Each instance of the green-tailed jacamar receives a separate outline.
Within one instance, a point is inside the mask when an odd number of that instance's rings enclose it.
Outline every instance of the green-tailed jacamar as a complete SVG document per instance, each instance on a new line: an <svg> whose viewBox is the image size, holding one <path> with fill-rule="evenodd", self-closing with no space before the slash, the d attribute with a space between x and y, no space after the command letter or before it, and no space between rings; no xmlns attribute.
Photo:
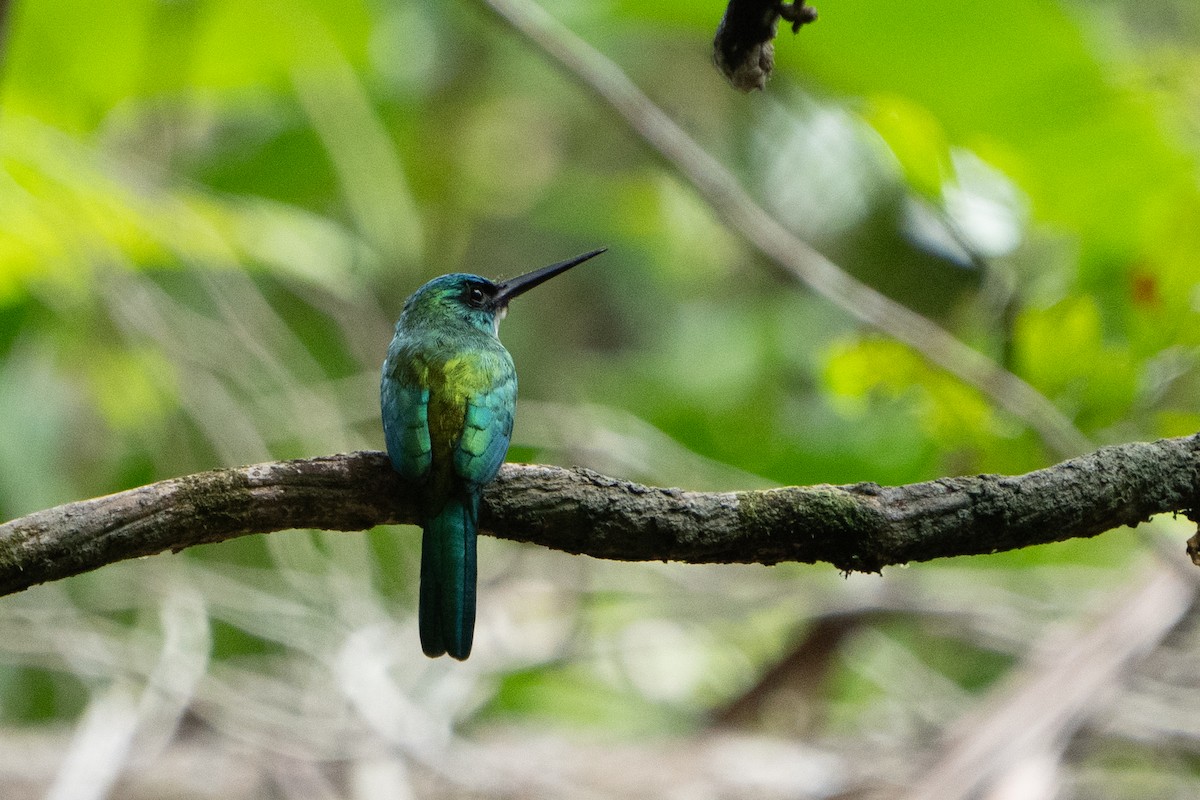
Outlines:
<svg viewBox="0 0 1200 800"><path fill-rule="evenodd" d="M382 417L388 454L395 470L417 488L423 532L419 609L419 629L423 652L432 658L447 653L458 660L467 659L472 646L476 599L476 540L479 503L484 486L494 479L505 457L511 437L517 390L516 372L510 355L498 339L498 326L511 299L600 253L602 248L497 284L479 275L456 273L435 278L418 289L404 304L382 371L381 392Z"/></svg>

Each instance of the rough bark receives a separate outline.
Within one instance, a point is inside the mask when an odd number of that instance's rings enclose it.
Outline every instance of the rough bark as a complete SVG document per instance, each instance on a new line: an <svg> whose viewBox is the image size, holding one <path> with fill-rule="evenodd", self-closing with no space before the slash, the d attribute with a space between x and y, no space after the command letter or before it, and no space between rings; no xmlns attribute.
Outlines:
<svg viewBox="0 0 1200 800"><path fill-rule="evenodd" d="M1190 513L1200 505L1200 435L1110 447L1021 476L978 475L887 488L871 483L708 494L643 486L580 469L508 464L485 494L480 526L494 536L615 560L671 560L695 563L827 562L846 571L878 571L884 566L947 556L991 553L1077 537L1088 537L1165 512ZM360 452L199 473L42 511L0 525L0 595L87 571L115 561L252 534L300 527L350 531L416 520L413 498L380 452Z"/></svg>

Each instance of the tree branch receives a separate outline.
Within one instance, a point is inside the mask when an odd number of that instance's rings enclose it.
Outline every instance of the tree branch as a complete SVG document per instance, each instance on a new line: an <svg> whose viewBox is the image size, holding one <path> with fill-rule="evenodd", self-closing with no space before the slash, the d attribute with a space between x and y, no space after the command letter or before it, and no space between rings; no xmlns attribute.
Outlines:
<svg viewBox="0 0 1200 800"><path fill-rule="evenodd" d="M1114 527L1139 524L1158 512L1192 512L1200 506L1200 434L1187 437L1111 447L1015 478L992 475L942 479L892 488L870 483L719 493L654 488L609 478L589 470L509 463L485 493L480 528L494 536L617 561L670 560L697 563L827 562L845 571L878 571L884 566L947 556L991 553L1071 538L1095 536ZM414 496L393 471L384 453L366 451L200 473L43 511L0 525L0 594L8 594L125 559L248 535L298 527L349 531L417 520Z"/></svg>

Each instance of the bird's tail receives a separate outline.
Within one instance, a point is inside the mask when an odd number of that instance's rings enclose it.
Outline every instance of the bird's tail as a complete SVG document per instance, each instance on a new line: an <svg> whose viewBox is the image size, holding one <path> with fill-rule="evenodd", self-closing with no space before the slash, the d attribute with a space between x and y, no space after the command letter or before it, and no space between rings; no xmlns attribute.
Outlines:
<svg viewBox="0 0 1200 800"><path fill-rule="evenodd" d="M479 496L450 498L441 511L425 522L423 535L419 609L419 629L423 652L431 658L447 654L458 660L465 660L471 651L475 618L477 569L476 548Z"/></svg>

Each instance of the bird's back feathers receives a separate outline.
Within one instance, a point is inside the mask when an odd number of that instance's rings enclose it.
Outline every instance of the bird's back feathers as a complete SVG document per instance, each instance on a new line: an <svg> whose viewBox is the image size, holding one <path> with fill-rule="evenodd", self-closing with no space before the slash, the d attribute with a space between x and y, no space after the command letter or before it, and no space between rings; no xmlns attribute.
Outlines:
<svg viewBox="0 0 1200 800"><path fill-rule="evenodd" d="M423 534L419 624L423 651L430 656L446 654L465 660L471 649L475 616L476 544L479 502L485 485L494 479L505 457L511 436L516 398L516 376L511 357L495 337L472 329L457 336L430 336L426 330L411 332L399 325L382 372L382 396L385 437L393 468L419 488Z"/></svg>

